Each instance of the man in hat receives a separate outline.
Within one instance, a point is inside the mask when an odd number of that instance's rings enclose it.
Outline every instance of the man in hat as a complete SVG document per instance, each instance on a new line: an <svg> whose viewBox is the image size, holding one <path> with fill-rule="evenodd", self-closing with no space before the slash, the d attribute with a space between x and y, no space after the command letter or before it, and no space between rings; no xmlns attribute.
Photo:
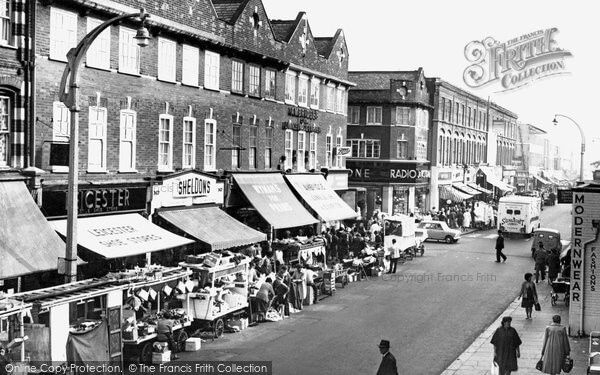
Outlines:
<svg viewBox="0 0 600 375"><path fill-rule="evenodd" d="M376 375L398 375L396 360L394 356L389 352L390 344L389 340L381 340L379 347L381 353L383 357Z"/></svg>

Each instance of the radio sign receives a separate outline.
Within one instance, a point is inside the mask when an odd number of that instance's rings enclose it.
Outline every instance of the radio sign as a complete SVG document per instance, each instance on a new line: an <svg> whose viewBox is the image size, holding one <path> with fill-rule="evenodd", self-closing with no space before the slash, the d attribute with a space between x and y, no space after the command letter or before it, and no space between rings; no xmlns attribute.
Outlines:
<svg viewBox="0 0 600 375"><path fill-rule="evenodd" d="M405 183L418 183L427 182L430 177L430 171L425 164L419 163L375 163L347 160L345 167L351 171L349 180L353 181L372 182Z"/></svg>

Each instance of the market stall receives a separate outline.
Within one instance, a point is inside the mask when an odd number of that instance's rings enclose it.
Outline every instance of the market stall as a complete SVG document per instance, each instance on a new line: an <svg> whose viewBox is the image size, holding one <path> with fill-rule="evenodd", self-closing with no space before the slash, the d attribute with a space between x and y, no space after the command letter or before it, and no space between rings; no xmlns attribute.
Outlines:
<svg viewBox="0 0 600 375"><path fill-rule="evenodd" d="M300 237L278 240L274 240L271 245L272 249L277 252L280 251L283 263L294 267L299 263L309 266L314 267L318 266L322 267L326 266L326 249L325 242L321 237L315 236L310 238L304 237Z"/></svg>
<svg viewBox="0 0 600 375"><path fill-rule="evenodd" d="M16 300L0 297L0 345L10 352L8 354L13 362L22 362L26 360L26 354L25 345L21 344L28 339L24 330L24 319L27 314L30 314L31 304Z"/></svg>
<svg viewBox="0 0 600 375"><path fill-rule="evenodd" d="M239 315L248 309L248 292L249 288L248 277L250 258L242 254L235 254L228 251L220 252L214 252L195 256L191 255L187 257L187 261L179 265L191 272L194 285L193 291L183 302L183 307L195 321L195 325L210 327L215 337L221 336L225 327L225 320L230 317Z"/></svg>

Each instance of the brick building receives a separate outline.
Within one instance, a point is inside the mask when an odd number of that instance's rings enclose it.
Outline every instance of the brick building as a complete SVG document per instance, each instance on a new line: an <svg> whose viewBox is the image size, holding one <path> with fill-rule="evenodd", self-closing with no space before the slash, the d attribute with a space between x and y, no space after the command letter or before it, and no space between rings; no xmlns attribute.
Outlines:
<svg viewBox="0 0 600 375"><path fill-rule="evenodd" d="M413 71L379 71L349 72L349 79L358 85L349 92L348 106L348 138L345 144L351 149L346 164L351 173L349 185L366 189L363 206L368 216L376 208L380 207L384 212L406 214L410 212L427 209L429 205L429 161L428 154L429 132L430 94L425 80L423 68Z"/></svg>
<svg viewBox="0 0 600 375"><path fill-rule="evenodd" d="M429 155L431 162L431 208L437 208L449 199L458 201L467 197L464 193L479 193L468 186L474 184L491 189L498 188L504 191L512 188L502 182L502 162L512 165L515 140L516 115L508 110L457 87L439 78L426 79L434 107L431 125Z"/></svg>
<svg viewBox="0 0 600 375"><path fill-rule="evenodd" d="M132 21L112 26L101 34L89 50L81 68L80 157L79 174L83 190L118 189L147 189L147 197L138 199L135 206L113 208L91 202L82 209L97 213L115 210L149 211L152 181L182 171L194 169L218 175L226 171L317 171L323 168L344 169L344 159L335 152L346 139L346 92L352 84L347 79L348 53L343 32L339 30L331 37L314 37L305 14L300 12L294 20L269 20L261 0L200 0L195 2L126 0L59 0L36 2L36 50L37 62L35 146L35 166L50 172L45 176L44 195L52 198L51 206L45 199L42 208L48 216L62 216L66 181L69 128L69 111L59 100L58 86L65 64L67 51L95 26L116 15L136 12L143 6L151 16L146 22L152 37L148 47L140 49L133 39L138 24Z"/></svg>

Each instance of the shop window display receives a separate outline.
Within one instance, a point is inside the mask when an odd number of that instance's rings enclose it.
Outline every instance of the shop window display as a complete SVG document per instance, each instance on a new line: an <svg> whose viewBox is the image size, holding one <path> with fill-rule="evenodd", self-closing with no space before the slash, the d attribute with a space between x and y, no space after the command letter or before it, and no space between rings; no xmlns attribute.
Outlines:
<svg viewBox="0 0 600 375"><path fill-rule="evenodd" d="M397 189L395 188L393 192L393 204L392 211L393 215L400 214L407 214L407 202L408 194L407 190L403 189Z"/></svg>

